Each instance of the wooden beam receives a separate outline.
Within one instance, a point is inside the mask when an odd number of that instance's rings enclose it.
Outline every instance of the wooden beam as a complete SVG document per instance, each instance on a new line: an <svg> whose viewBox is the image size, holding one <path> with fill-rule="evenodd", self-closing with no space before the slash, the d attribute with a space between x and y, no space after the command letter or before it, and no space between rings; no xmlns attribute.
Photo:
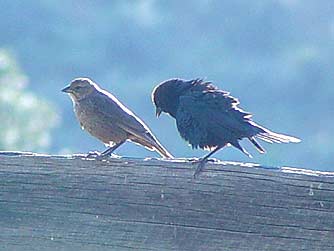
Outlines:
<svg viewBox="0 0 334 251"><path fill-rule="evenodd" d="M85 159L80 156L52 156L13 152L0 152L0 250L158 250L231 250L244 251L275 250L290 251L303 250L334 250L334 173L282 167L264 167L254 164L220 162L208 164L207 168L197 179L193 179L194 166L185 160L165 161L153 159L113 158L107 161Z"/></svg>

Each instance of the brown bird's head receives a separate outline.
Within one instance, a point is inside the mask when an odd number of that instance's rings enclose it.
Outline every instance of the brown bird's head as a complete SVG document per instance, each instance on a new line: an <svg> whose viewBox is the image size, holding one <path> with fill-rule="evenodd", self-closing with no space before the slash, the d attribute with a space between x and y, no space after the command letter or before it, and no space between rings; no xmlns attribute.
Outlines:
<svg viewBox="0 0 334 251"><path fill-rule="evenodd" d="M78 100L80 100L86 97L90 94L95 91L97 87L96 85L91 79L87 78L77 78L73 80L72 81L68 86L63 89L62 88L62 92L68 93L71 97L73 99L77 101Z"/></svg>

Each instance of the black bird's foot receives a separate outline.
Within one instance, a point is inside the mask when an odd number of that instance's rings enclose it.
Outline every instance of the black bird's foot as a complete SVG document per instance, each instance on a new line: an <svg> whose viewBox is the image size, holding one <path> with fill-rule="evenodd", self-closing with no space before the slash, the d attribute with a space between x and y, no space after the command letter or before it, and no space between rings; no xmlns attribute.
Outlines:
<svg viewBox="0 0 334 251"><path fill-rule="evenodd" d="M193 160L193 164L198 164L196 169L193 175L194 179L202 172L204 168L206 163L208 162L212 162L216 161L214 159L210 159L202 158L203 159Z"/></svg>

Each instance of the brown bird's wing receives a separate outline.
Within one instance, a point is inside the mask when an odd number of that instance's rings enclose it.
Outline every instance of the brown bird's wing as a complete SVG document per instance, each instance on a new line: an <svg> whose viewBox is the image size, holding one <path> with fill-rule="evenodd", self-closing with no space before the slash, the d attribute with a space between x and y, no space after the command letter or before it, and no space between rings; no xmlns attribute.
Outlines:
<svg viewBox="0 0 334 251"><path fill-rule="evenodd" d="M132 112L127 108L111 94L105 91L101 91L94 96L95 102L99 104L98 107L100 107L99 112L104 114L104 116L108 117L112 124L127 132L130 140L143 146L150 150L155 150L163 157L170 158L174 158L159 142L152 133L146 124L141 120Z"/></svg>

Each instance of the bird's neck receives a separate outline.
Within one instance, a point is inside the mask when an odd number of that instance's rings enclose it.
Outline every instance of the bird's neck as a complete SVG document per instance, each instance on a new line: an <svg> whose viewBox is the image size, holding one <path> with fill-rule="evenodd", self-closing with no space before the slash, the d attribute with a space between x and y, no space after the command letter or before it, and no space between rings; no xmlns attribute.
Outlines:
<svg viewBox="0 0 334 251"><path fill-rule="evenodd" d="M179 104L179 100L175 98L176 99L171 99L169 100L169 104L164 107L166 108L162 110L171 116L175 118L176 118L176 115Z"/></svg>

